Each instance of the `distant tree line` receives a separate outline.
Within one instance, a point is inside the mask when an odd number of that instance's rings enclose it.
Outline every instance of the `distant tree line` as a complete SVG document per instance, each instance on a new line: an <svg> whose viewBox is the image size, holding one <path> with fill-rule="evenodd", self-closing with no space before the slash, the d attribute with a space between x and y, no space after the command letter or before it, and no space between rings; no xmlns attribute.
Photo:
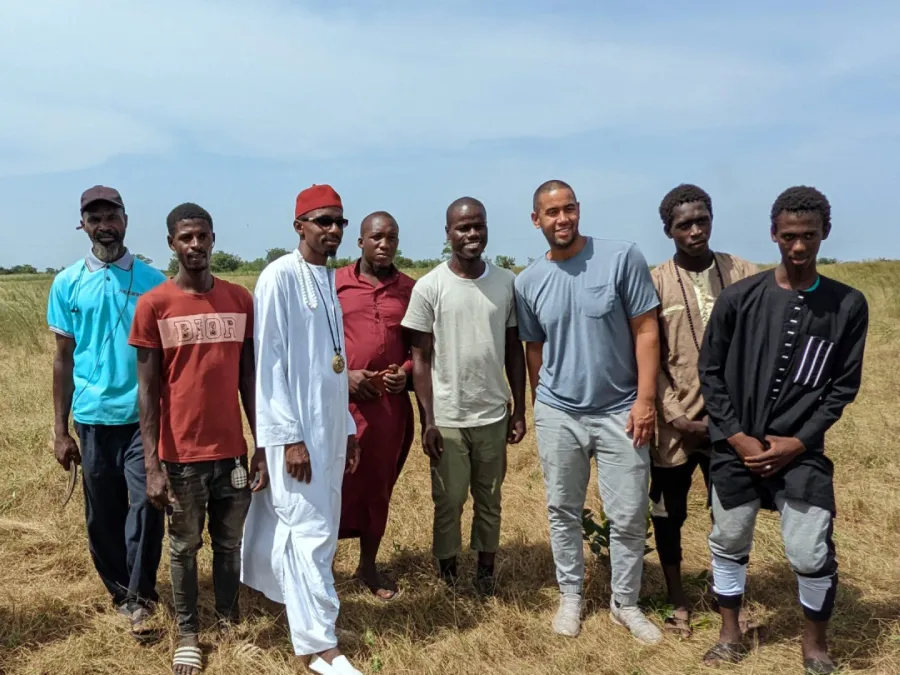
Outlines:
<svg viewBox="0 0 900 675"><path fill-rule="evenodd" d="M212 254L210 261L211 271L215 273L248 274L255 274L260 272L270 263L291 251L286 249L277 247L268 249L265 256L250 260L245 260L241 256L224 251L217 251ZM403 269L431 269L450 257L449 245L445 245L441 258L427 259L413 259L403 255L402 251L398 250L394 261L396 266ZM8 268L0 266L0 275L57 274L61 269L49 267L42 270L26 263ZM499 254L493 260L494 264L509 269L516 268L516 258ZM338 268L354 263L356 258L332 258L328 263L329 267ZM178 258L173 254L165 271L171 276L178 272ZM139 253L134 256L149 265L153 265L153 260Z"/></svg>
<svg viewBox="0 0 900 675"><path fill-rule="evenodd" d="M263 270L267 265L290 251L283 248L277 247L266 250L266 256L247 261L238 255L218 250L211 255L210 266L213 273L247 274L256 274ZM403 269L431 269L450 257L449 243L444 243L441 258L429 259L414 259L404 256L401 250L398 250L394 262L397 267ZM50 267L40 270L32 265L24 264L11 267L0 267L0 275L55 274L62 270ZM491 260L495 265L508 269L517 269L516 259L510 256L498 255ZM332 268L339 268L352 264L357 258L346 257L330 259L327 265ZM178 272L178 258L173 254L165 271L171 276ZM820 257L817 262L822 265L836 264L840 262L836 258ZM153 264L152 260L139 253L134 256L149 265ZM531 264L535 258L528 257L527 264Z"/></svg>
<svg viewBox="0 0 900 675"><path fill-rule="evenodd" d="M223 251L215 251L210 258L210 268L213 273L248 274L255 274L260 272L269 264L275 260L289 253L287 249L277 247L266 250L266 256L251 260L245 260L238 255ZM399 268L406 269L429 269L436 266L449 257L449 247L446 246L441 258L429 259L413 259L403 255L402 250L398 250L393 263ZM492 262L501 267L512 269L517 265L514 257L499 255ZM328 266L332 268L340 268L354 263L356 258L345 257L329 259ZM166 272L171 276L178 272L178 261L174 253L170 260Z"/></svg>

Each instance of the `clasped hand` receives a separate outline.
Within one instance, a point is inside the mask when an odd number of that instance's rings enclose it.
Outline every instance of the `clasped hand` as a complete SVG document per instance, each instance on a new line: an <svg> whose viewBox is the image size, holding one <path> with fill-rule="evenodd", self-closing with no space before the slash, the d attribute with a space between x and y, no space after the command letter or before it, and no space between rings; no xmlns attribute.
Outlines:
<svg viewBox="0 0 900 675"><path fill-rule="evenodd" d="M802 442L795 438L768 435L764 437L765 445L756 438L741 433L729 438L729 442L750 471L764 478L772 477L778 473L806 449Z"/></svg>
<svg viewBox="0 0 900 675"><path fill-rule="evenodd" d="M371 379L379 374L375 371L363 369L348 372L350 397L360 402L372 401L382 395ZM395 364L390 364L383 378L386 392L390 394L400 394L406 390L407 380L406 370Z"/></svg>

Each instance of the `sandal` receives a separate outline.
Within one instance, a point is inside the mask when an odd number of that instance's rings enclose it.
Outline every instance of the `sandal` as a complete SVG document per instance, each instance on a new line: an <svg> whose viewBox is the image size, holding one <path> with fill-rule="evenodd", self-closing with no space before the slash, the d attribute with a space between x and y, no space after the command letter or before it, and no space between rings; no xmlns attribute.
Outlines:
<svg viewBox="0 0 900 675"><path fill-rule="evenodd" d="M824 660L816 658L804 658L803 661L805 675L828 675L837 672L837 668L833 662L829 659Z"/></svg>
<svg viewBox="0 0 900 675"><path fill-rule="evenodd" d="M737 664L748 654L747 648L741 643L716 643L703 657L703 663L708 666L716 666L723 663Z"/></svg>
<svg viewBox="0 0 900 675"><path fill-rule="evenodd" d="M369 584L357 570L357 572L354 577L361 583L378 599L385 602L393 600L400 594L399 590L387 587L383 582L378 584Z"/></svg>
<svg viewBox="0 0 900 675"><path fill-rule="evenodd" d="M190 675L196 675L202 671L202 652L199 646L193 645L184 645L176 647L173 658L173 671L178 666L185 666L194 670Z"/></svg>
<svg viewBox="0 0 900 675"><path fill-rule="evenodd" d="M742 635L746 638L754 639L760 642L765 640L767 633L767 629L766 625L760 622L754 621L747 610L741 609L739 615L739 625Z"/></svg>
<svg viewBox="0 0 900 675"><path fill-rule="evenodd" d="M691 613L687 610L673 610L672 615L666 618L664 622L664 627L666 631L685 639L692 637L691 618Z"/></svg>
<svg viewBox="0 0 900 675"><path fill-rule="evenodd" d="M148 626L153 615L152 610L136 603L125 603L116 610L130 621L130 630L132 637L141 643L148 643L156 640L160 638L159 630L152 627Z"/></svg>

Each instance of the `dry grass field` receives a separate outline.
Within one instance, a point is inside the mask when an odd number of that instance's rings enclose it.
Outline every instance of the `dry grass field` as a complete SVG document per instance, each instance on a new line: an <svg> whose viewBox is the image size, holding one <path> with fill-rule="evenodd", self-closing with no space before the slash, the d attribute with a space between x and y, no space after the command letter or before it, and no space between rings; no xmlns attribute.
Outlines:
<svg viewBox="0 0 900 675"><path fill-rule="evenodd" d="M711 613L702 578L708 559L702 489L694 489L685 537L685 572L691 576L696 628L690 641L668 637L661 646L643 647L608 619L608 566L604 560L589 561L586 615L582 636L573 640L556 637L549 628L557 598L542 485L533 432L524 443L509 450L509 471L505 486L502 552L498 558L502 591L492 601L479 601L468 584L455 596L436 580L430 555L431 511L428 466L417 444L396 490L381 561L403 591L392 603L380 603L350 579L357 551L353 543L341 543L335 567L342 604L339 626L346 651L365 673L548 675L579 674L656 675L706 672L698 661L716 637L717 616ZM153 646L139 646L127 634L108 605L87 553L80 494L62 512L58 507L67 477L53 459L48 445L52 424L51 377L52 338L43 323L48 278L0 280L0 597L0 674L21 675L168 673L175 633L170 605L158 617L163 638ZM860 263L828 268L823 272L863 289L871 306L871 327L861 396L830 434L828 452L835 462L839 514L835 531L841 580L832 632L833 654L850 673L900 674L900 470L898 405L900 393L900 263ZM777 515L761 515L750 568L748 606L769 628L765 641L742 665L722 669L734 673L800 673L798 606L795 581L783 557ZM303 673L304 667L291 653L283 609L244 589L245 623L227 633L206 630L202 635L208 672L214 675ZM657 617L664 613L664 584L654 552L647 555L643 599ZM202 620L209 627L211 616L211 554L206 547L201 554ZM159 592L170 603L167 554L160 572ZM467 553L463 570L467 580L475 564ZM593 482L589 507L600 507Z"/></svg>

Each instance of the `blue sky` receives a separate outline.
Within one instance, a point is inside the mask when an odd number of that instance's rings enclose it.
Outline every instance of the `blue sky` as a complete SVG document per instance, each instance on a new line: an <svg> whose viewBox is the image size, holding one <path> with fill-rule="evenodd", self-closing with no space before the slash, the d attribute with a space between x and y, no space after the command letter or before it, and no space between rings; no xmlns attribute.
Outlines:
<svg viewBox="0 0 900 675"><path fill-rule="evenodd" d="M767 232L769 208L780 191L793 184L815 185L830 197L835 229L822 254L843 259L900 258L898 161L900 141L900 2L763 2L739 3L445 1L440 3L258 0L29 0L5 5L0 30L0 234L0 265L62 266L84 254L88 241L77 230L79 193L97 182L120 188L129 213L128 247L163 264L168 258L164 217L178 203L195 200L215 218L219 248L253 259L272 247L296 245L291 223L295 193L313 183L329 182L341 193L352 224L339 254L354 256L356 224L371 210L389 209L401 224L401 249L410 257L436 257L442 248L445 205L463 194L480 198L488 208L491 254L511 255L521 262L541 254L545 242L530 223L530 195L541 181L556 177L572 183L582 205L582 230L592 235L637 241L651 263L671 256L671 244L662 233L657 209L664 192L680 182L697 182L713 195L715 247L761 262L776 258Z"/></svg>

